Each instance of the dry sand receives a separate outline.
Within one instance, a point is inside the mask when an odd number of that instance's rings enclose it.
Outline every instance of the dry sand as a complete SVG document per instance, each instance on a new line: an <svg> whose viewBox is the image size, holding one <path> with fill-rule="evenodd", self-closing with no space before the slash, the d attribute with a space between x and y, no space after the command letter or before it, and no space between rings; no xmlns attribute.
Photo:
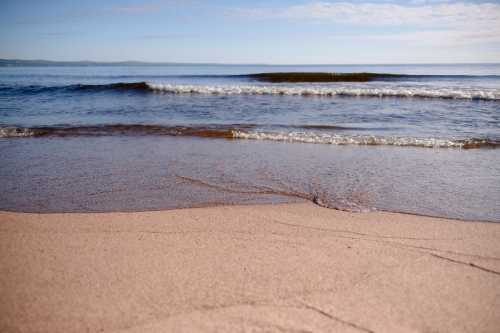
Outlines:
<svg viewBox="0 0 500 333"><path fill-rule="evenodd" d="M134 213L78 214L46 214L0 213L0 332L265 332L500 332L500 224L463 222L390 213L354 214L321 208L310 203L281 205L221 207Z"/></svg>

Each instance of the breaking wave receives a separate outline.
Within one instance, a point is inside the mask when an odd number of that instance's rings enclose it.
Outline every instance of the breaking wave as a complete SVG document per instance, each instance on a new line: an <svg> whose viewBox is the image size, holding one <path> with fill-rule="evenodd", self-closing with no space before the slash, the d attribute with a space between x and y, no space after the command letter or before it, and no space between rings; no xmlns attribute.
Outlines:
<svg viewBox="0 0 500 333"><path fill-rule="evenodd" d="M353 135L331 134L324 134L300 132L256 132L234 131L234 137L244 139L267 140L289 142L341 145L399 146L406 147L439 148L461 148L466 149L487 147L492 148L496 148L500 147L500 142L488 139L478 139L474 138L455 140L450 139L428 138L401 137L391 136Z"/></svg>
<svg viewBox="0 0 500 333"><path fill-rule="evenodd" d="M171 136L187 136L204 137L227 138L233 138L235 129L231 127L223 125L213 126L172 126L154 125L132 124L112 124L108 125L78 126L49 126L25 128L23 127L0 127L0 137L6 138L23 137L81 137L90 136L94 137L101 136L123 135L136 136L160 135Z"/></svg>
<svg viewBox="0 0 500 333"><path fill-rule="evenodd" d="M286 142L343 145L384 146L418 147L427 148L460 148L464 149L483 148L500 148L500 141L491 139L479 138L456 139L424 138L390 136L356 135L332 133L355 128L337 126L317 125L290 126L286 125L270 125L276 129L288 127L288 131L258 130L263 125L249 124L223 125L178 126L132 124L112 124L110 125L80 126L6 127L0 127L0 138L45 137L75 137L124 136L183 136L207 138L265 140ZM299 127L303 131L296 131Z"/></svg>
<svg viewBox="0 0 500 333"><path fill-rule="evenodd" d="M459 99L472 100L500 101L500 89L492 88L442 88L419 86L391 86L387 87L366 86L358 87L353 85L349 86L330 85L326 86L310 86L304 85L298 86L269 84L263 85L193 85L140 82L122 82L118 83L96 85L80 84L64 86L22 86L18 87L6 86L1 86L0 91L5 91L29 94L60 92L64 93L71 92L137 92L142 93L153 92L175 94L227 95L280 95L285 96L356 97L369 97L418 98Z"/></svg>
<svg viewBox="0 0 500 333"><path fill-rule="evenodd" d="M304 86L300 87L263 85L182 85L151 83L146 84L151 90L159 92L178 94L196 94L219 95L276 95L299 96L321 96L328 97L339 96L362 97L390 97L413 98L431 98L485 100L500 100L500 89L482 89L464 88L460 89L420 87L386 87L388 88L348 87L329 86L327 87L310 87Z"/></svg>

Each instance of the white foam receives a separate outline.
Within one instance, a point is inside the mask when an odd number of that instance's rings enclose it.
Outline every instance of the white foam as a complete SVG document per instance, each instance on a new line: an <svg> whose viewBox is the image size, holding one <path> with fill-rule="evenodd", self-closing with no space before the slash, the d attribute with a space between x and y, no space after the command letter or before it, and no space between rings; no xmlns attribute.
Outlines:
<svg viewBox="0 0 500 333"><path fill-rule="evenodd" d="M389 136L359 135L351 135L331 133L325 133L298 131L249 131L245 129L232 129L231 134L232 138L241 139L280 141L303 143L328 144L337 145L371 145L404 146L436 148L478 148L483 146L496 147L500 146L499 142L486 139L476 139L472 138L457 140L452 139L424 138ZM10 127L0 127L0 138L32 137L42 135L48 136L53 135L58 136L58 129L46 128L41 132L36 128ZM90 134L94 131L99 135L107 133L114 134L113 127L110 131L105 131L106 127L87 127L82 133L78 127L76 128L61 129L63 134L70 135L86 135ZM179 135L180 131L164 131L163 135ZM197 136L197 132L188 132L185 135ZM226 137L225 133L222 137Z"/></svg>
<svg viewBox="0 0 500 333"><path fill-rule="evenodd" d="M500 89L488 88L443 88L416 86L414 87L355 87L349 86L311 87L303 86L293 87L289 86L255 85L186 85L151 83L147 83L150 89L167 93L182 94L200 94L223 95L279 95L302 96L360 96L375 97L438 98L461 99L494 100L500 100Z"/></svg>
<svg viewBox="0 0 500 333"><path fill-rule="evenodd" d="M431 148L460 148L464 147L464 141L457 141L444 139L428 138L394 137L360 136L352 136L333 134L321 134L301 132L255 132L233 131L233 136L236 138L246 139L265 140L308 143L342 145L378 145L401 146L426 147Z"/></svg>
<svg viewBox="0 0 500 333"><path fill-rule="evenodd" d="M19 137L29 137L34 135L35 134L32 130L28 128L8 127L0 127L0 138Z"/></svg>

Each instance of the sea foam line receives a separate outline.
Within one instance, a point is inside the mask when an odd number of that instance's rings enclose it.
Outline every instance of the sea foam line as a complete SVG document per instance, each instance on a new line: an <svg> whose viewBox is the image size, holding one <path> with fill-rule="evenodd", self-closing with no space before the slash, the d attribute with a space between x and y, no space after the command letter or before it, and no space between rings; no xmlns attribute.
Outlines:
<svg viewBox="0 0 500 333"><path fill-rule="evenodd" d="M152 83L146 83L151 90L161 92L177 94L196 94L219 95L277 95L300 96L327 96L378 97L433 98L459 99L482 100L500 100L500 89L482 89L464 88L460 89L427 87L389 87L379 88L357 87L300 87L280 86L236 85L185 85Z"/></svg>
<svg viewBox="0 0 500 333"><path fill-rule="evenodd" d="M0 127L0 138L4 138L25 137L30 137L35 135L35 131L29 128L15 127Z"/></svg>
<svg viewBox="0 0 500 333"><path fill-rule="evenodd" d="M486 147L491 148L500 148L500 141L481 138L456 139L426 138L364 135L350 135L334 133L320 133L312 131L270 131L252 130L250 125L246 127L227 125L195 126L180 126L128 124L111 124L109 125L54 127L35 127L31 128L15 127L0 127L0 138L39 137L89 137L121 135L136 136L184 136L208 138L239 139L245 139L279 141L339 145L369 145L392 146L407 146L429 148L462 148L466 149Z"/></svg>
<svg viewBox="0 0 500 333"><path fill-rule="evenodd" d="M302 132L248 132L235 130L233 133L234 138L261 140L266 140L288 142L313 143L318 144L347 145L369 145L394 146L432 148L478 148L482 146L496 146L497 144L484 139L472 139L458 140L431 138L395 137L362 136L358 136L334 134L321 134Z"/></svg>

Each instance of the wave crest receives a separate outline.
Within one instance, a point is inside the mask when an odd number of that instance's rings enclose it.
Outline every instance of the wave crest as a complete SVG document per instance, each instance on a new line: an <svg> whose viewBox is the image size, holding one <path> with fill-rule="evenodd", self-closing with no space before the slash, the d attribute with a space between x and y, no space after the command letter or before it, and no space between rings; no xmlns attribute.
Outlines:
<svg viewBox="0 0 500 333"><path fill-rule="evenodd" d="M308 131L317 127L322 131L327 126L303 125L303 131L296 131L300 126L296 125L290 126L289 131L266 131L256 130L260 125L250 124L227 125L223 124L207 125L180 126L133 124L111 124L109 125L79 126L28 127L0 127L0 138L43 137L91 137L119 135L124 136L185 136L207 138L242 139L265 140L287 142L344 145L398 146L409 147L438 148L461 148L465 149L478 148L500 148L500 141L480 138L456 139L426 138L388 136L360 135L355 135L331 133ZM344 130L349 128L337 126L330 126L332 130ZM285 128L287 125L273 125L277 128Z"/></svg>
<svg viewBox="0 0 500 333"><path fill-rule="evenodd" d="M30 137L35 135L35 130L34 132L31 128L13 127L0 127L0 138L4 138L25 137Z"/></svg>
<svg viewBox="0 0 500 333"><path fill-rule="evenodd" d="M33 137L72 137L126 135L133 136L146 136L151 135L208 137L221 138L233 138L234 128L228 125L208 126L173 126L157 125L135 124L111 124L107 125L71 126L48 126L27 128L21 127L0 127L0 138Z"/></svg>
<svg viewBox="0 0 500 333"><path fill-rule="evenodd" d="M500 142L486 139L477 139L473 138L469 139L457 140L433 138L393 137L388 136L352 135L326 134L322 134L299 132L256 132L234 131L234 137L244 139L266 140L277 141L340 145L356 145L389 146L419 147L428 148L461 148L466 149L486 147L500 147Z"/></svg>
<svg viewBox="0 0 500 333"><path fill-rule="evenodd" d="M286 96L353 97L367 97L420 98L458 99L471 100L500 101L500 89L490 88L442 88L419 86L387 86L383 87L355 86L339 86L335 85L323 86L289 86L268 84L264 85L194 85L139 82L120 82L116 83L96 85L80 84L64 86L38 86L34 85L17 87L11 86L0 86L0 91L12 91L20 93L33 94L60 92L64 93L71 92L93 93L104 92L136 92L140 93L157 92L176 94L228 95L276 95Z"/></svg>
<svg viewBox="0 0 500 333"><path fill-rule="evenodd" d="M383 88L353 87L304 87L245 85L183 85L152 83L147 83L147 86L153 91L176 94L196 94L219 95L276 95L299 96L319 96L328 97L339 96L362 97L390 97L413 98L433 98L456 99L485 100L500 100L500 90L496 89L460 89L420 87L391 87Z"/></svg>

